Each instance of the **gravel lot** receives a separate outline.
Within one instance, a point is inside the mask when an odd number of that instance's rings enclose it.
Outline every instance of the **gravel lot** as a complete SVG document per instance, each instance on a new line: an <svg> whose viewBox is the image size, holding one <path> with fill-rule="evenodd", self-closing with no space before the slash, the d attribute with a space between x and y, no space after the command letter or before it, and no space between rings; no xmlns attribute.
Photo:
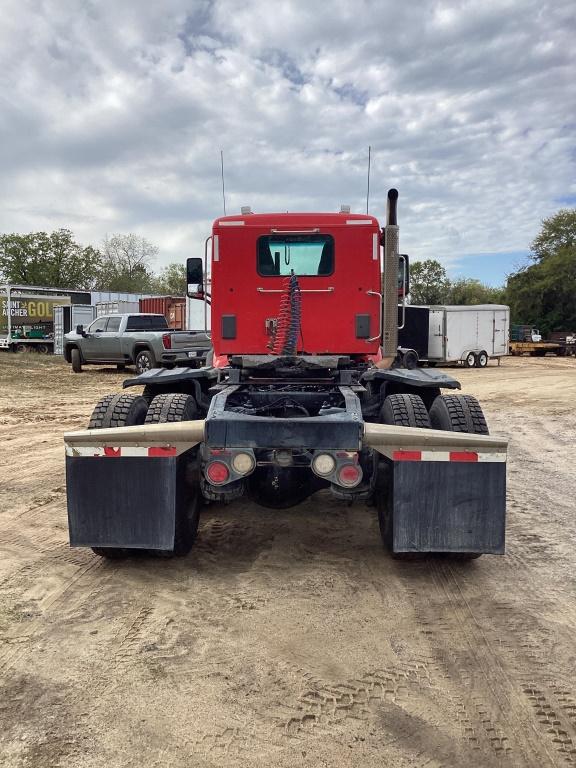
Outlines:
<svg viewBox="0 0 576 768"><path fill-rule="evenodd" d="M197 545L188 557L171 561L144 559L113 563L67 545L62 432L85 426L96 399L119 388L124 375L112 370L89 369L77 376L56 358L0 353L0 765L4 768L75 768L245 766L428 766L576 766L576 475L574 471L576 359L505 359L501 367L456 371L465 391L480 397L492 432L510 436L508 549L506 557L485 557L467 564L432 558L419 563L396 563L382 550L374 511L362 505L347 507L320 493L292 511L269 511L245 504L209 507L203 516Z"/></svg>

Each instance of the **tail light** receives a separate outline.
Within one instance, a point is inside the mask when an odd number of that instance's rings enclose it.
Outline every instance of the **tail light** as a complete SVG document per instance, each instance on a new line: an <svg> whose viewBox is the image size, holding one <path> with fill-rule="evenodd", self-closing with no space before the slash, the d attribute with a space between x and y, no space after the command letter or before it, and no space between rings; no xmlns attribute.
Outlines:
<svg viewBox="0 0 576 768"><path fill-rule="evenodd" d="M349 488L354 487L359 484L362 478L362 468L357 464L348 463L341 466L337 473L338 483L343 486Z"/></svg>
<svg viewBox="0 0 576 768"><path fill-rule="evenodd" d="M332 455L327 453L320 453L315 456L312 463L312 467L314 472L321 477L325 477L332 474L336 467L336 461Z"/></svg>
<svg viewBox="0 0 576 768"><path fill-rule="evenodd" d="M223 485L229 480L230 474L228 466L222 461L215 460L207 464L205 471L206 476L210 483L214 485Z"/></svg>
<svg viewBox="0 0 576 768"><path fill-rule="evenodd" d="M172 348L171 343L172 341L171 334L167 333L162 336L162 341L164 349L170 350Z"/></svg>

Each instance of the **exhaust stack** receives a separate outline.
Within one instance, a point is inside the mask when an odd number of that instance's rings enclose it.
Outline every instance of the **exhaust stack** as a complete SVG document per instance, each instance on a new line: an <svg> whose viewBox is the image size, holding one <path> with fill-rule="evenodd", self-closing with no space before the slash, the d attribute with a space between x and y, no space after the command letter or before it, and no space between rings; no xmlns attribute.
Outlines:
<svg viewBox="0 0 576 768"><path fill-rule="evenodd" d="M398 192L395 188L388 191L386 224L384 230L384 255L382 292L383 300L383 356L385 360L391 358L390 364L396 356L398 344L398 278L399 228L397 224L397 208Z"/></svg>

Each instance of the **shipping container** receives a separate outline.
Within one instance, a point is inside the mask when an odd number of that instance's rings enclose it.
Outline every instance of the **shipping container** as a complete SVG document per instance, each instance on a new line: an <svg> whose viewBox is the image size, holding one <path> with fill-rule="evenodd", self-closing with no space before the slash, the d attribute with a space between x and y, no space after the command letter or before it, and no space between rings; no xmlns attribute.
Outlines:
<svg viewBox="0 0 576 768"><path fill-rule="evenodd" d="M73 330L79 325L88 326L96 316L96 308L91 305L62 305L60 306L54 306L54 353L60 355L64 355L64 338L65 334Z"/></svg>
<svg viewBox="0 0 576 768"><path fill-rule="evenodd" d="M138 301L119 300L108 301L98 302L96 305L96 316L99 317L106 315L113 314L136 313L140 312L139 303Z"/></svg>
<svg viewBox="0 0 576 768"><path fill-rule="evenodd" d="M185 318L186 312L185 308L186 300L184 297L165 296L142 297L139 303L141 312L160 314L164 315L170 327L181 330L185 329L186 323Z"/></svg>
<svg viewBox="0 0 576 768"><path fill-rule="evenodd" d="M182 300L174 304L170 307L167 320L170 328L177 330L184 330L186 326L186 303L184 298Z"/></svg>

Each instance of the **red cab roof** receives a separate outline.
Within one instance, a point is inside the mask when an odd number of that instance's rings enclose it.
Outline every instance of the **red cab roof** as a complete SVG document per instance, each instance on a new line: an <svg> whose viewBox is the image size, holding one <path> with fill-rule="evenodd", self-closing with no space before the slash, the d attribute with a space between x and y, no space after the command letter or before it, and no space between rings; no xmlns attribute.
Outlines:
<svg viewBox="0 0 576 768"><path fill-rule="evenodd" d="M273 213L236 215L221 217L214 221L214 227L241 226L250 226L264 228L277 226L286 227L327 227L344 226L353 224L379 227L378 221L374 216L349 213L307 213Z"/></svg>

